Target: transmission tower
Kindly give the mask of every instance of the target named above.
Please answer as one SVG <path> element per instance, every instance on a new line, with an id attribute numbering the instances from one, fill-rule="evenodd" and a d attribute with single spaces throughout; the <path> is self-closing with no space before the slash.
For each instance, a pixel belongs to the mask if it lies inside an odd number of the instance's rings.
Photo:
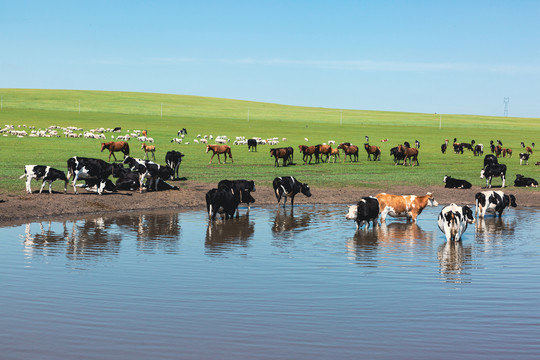
<path id="1" fill-rule="evenodd" d="M 504 100 L 504 116 L 507 117 L 508 117 L 508 109 L 509 97 L 505 97 Z"/>

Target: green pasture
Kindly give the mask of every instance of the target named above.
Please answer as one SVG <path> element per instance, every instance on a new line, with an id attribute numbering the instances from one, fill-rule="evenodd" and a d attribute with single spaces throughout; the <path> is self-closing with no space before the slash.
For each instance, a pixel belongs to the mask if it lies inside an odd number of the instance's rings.
<path id="1" fill-rule="evenodd" d="M 442 186 L 442 176 L 447 175 L 469 180 L 475 186 L 483 186 L 486 182 L 478 177 L 484 160 L 467 151 L 462 155 L 454 154 L 451 148 L 444 156 L 439 149 L 445 139 L 469 142 L 474 139 L 489 151 L 489 141 L 499 139 L 514 152 L 513 157 L 499 160 L 508 166 L 507 181 L 511 186 L 517 173 L 540 179 L 540 167 L 534 165 L 540 158 L 535 151 L 528 166 L 519 166 L 520 142 L 539 144 L 540 118 L 480 117 L 474 115 L 428 114 L 299 107 L 215 98 L 160 94 L 91 91 L 52 90 L 1 89 L 0 128 L 7 124 L 30 132 L 29 125 L 41 130 L 53 125 L 64 127 L 75 126 L 85 129 L 122 127 L 121 133 L 106 133 L 108 142 L 110 137 L 125 134 L 127 130 L 146 129 L 149 136 L 155 139 L 157 162 L 164 164 L 165 153 L 171 149 L 185 153 L 179 175 L 190 180 L 209 183 L 209 187 L 223 179 L 245 178 L 254 180 L 260 185 L 270 185 L 273 177 L 292 175 L 314 187 L 335 187 L 353 186 L 376 189 L 393 184 L 425 186 L 427 190 Z M 79 138 L 49 138 L 0 136 L 0 148 L 3 160 L 0 172 L 0 192 L 24 193 L 24 180 L 20 179 L 25 164 L 49 165 L 66 171 L 66 160 L 74 155 L 107 159 L 108 152 L 99 152 L 102 140 Z M 342 162 L 304 166 L 298 148 L 299 144 L 316 145 L 330 140 L 338 142 L 348 141 L 361 147 L 358 163 Z M 269 153 L 270 145 L 260 145 L 257 152 L 249 152 L 246 145 L 232 145 L 236 136 L 270 138 L 279 137 L 281 146 L 295 147 L 295 166 L 275 168 Z M 230 139 L 234 163 L 218 164 L 217 157 L 209 165 L 210 155 L 205 153 L 205 145 L 193 143 L 197 135 L 227 135 Z M 420 166 L 395 166 L 389 154 L 390 148 L 406 141 L 413 144 L 416 139 L 421 143 L 419 156 Z M 367 134 L 371 144 L 381 146 L 382 161 L 367 161 L 363 145 Z M 178 130 L 185 127 L 189 133 L 184 139 L 189 145 L 171 143 Z M 141 144 L 133 138 L 130 142 L 131 156 L 143 158 Z M 52 188 L 59 191 L 63 184 L 55 183 Z M 496 179 L 493 184 L 500 185 L 500 180 Z M 384 144 L 380 139 L 389 139 Z"/>

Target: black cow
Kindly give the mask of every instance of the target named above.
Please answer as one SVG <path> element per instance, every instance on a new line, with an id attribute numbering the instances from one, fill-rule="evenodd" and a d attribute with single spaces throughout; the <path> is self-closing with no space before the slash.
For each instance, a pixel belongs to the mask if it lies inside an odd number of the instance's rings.
<path id="1" fill-rule="evenodd" d="M 256 190 L 255 184 L 253 180 L 245 180 L 221 180 L 218 184 L 218 188 L 227 187 L 234 190 L 240 194 L 240 203 L 245 203 L 248 207 L 248 214 L 250 209 L 250 204 L 255 202 L 255 199 L 251 196 L 251 192 L 257 191 Z M 238 217 L 238 210 L 237 215 Z"/>
<path id="2" fill-rule="evenodd" d="M 415 140 L 415 147 L 419 149 L 420 147 L 420 142 L 417 140 Z"/>
<path id="3" fill-rule="evenodd" d="M 443 181 L 445 184 L 445 188 L 455 188 L 468 189 L 472 187 L 471 183 L 465 180 L 456 179 L 449 176 L 444 176 Z"/>
<path id="4" fill-rule="evenodd" d="M 172 150 L 174 151 L 168 151 L 166 154 L 165 161 L 168 166 L 173 169 L 173 178 L 176 174 L 176 178 L 180 177 L 179 176 L 178 173 L 179 167 L 182 161 L 183 153 L 176 151 Z"/>
<path id="5" fill-rule="evenodd" d="M 128 190 L 133 191 L 139 189 L 140 184 L 139 182 L 140 180 L 138 172 L 133 171 L 127 168 L 119 168 L 114 170 L 113 176 L 118 179 L 116 182 L 116 190 Z"/>
<path id="6" fill-rule="evenodd" d="M 42 180 L 42 185 L 39 193 L 42 193 L 45 183 L 49 183 L 49 193 L 52 193 L 52 182 L 59 179 L 65 181 L 64 190 L 65 194 L 67 192 L 67 188 L 68 180 L 64 172 L 48 166 L 38 165 L 25 165 L 24 173 L 19 179 L 26 177 L 26 190 L 28 194 L 32 193 L 30 184 L 32 179 Z"/>
<path id="7" fill-rule="evenodd" d="M 464 152 L 464 148 L 463 144 L 459 143 L 453 143 L 454 153 L 459 154 L 457 153 L 463 154 Z"/>
<path id="8" fill-rule="evenodd" d="M 96 180 L 97 193 L 101 195 L 106 185 L 106 181 L 109 176 L 113 174 L 115 168 L 122 167 L 122 164 L 110 164 L 100 159 L 88 158 L 75 156 L 67 160 L 68 176 L 68 181 L 73 175 L 73 187 L 75 194 L 77 194 L 76 183 L 80 178 L 81 180 L 92 179 Z"/>
<path id="9" fill-rule="evenodd" d="M 500 218 L 505 208 L 509 206 L 515 207 L 517 206 L 515 196 L 513 195 L 506 195 L 501 191 L 483 191 L 485 192 L 480 192 L 475 195 L 476 206 L 475 211 L 475 216 L 479 216 L 481 218 L 485 217 L 486 212 L 497 213 Z"/>
<path id="10" fill-rule="evenodd" d="M 505 164 L 496 164 L 494 165 L 489 165 L 482 169 L 480 174 L 480 178 L 486 178 L 486 188 L 491 188 L 491 182 L 493 177 L 501 177 L 502 181 L 502 185 L 503 189 L 505 186 L 505 182 L 506 172 L 507 168 Z"/>
<path id="11" fill-rule="evenodd" d="M 206 200 L 208 216 L 213 220 L 214 220 L 217 213 L 221 214 L 222 218 L 228 219 L 233 218 L 234 214 L 235 213 L 240 202 L 240 193 L 228 187 L 224 186 L 224 187 L 209 190 L 206 195 Z"/>
<path id="12" fill-rule="evenodd" d="M 491 154 L 489 154 L 485 156 L 484 161 L 484 168 L 485 168 L 489 165 L 494 165 L 498 164 L 498 161 L 496 156 Z"/>
<path id="13" fill-rule="evenodd" d="M 248 147 L 248 151 L 252 151 L 253 148 L 253 151 L 257 151 L 257 140 L 255 139 L 248 139 L 247 142 Z"/>
<path id="14" fill-rule="evenodd" d="M 295 178 L 291 176 L 287 176 L 283 177 L 276 177 L 273 181 L 273 187 L 276 198 L 278 202 L 278 207 L 282 197 L 284 197 L 284 202 L 283 207 L 287 206 L 286 205 L 287 197 L 290 197 L 291 201 L 291 207 L 295 206 L 294 205 L 294 198 L 296 194 L 301 193 L 308 197 L 312 196 L 309 186 L 300 182 Z"/>
<path id="15" fill-rule="evenodd" d="M 535 179 L 531 178 L 524 177 L 524 176 L 520 174 L 516 174 L 516 178 L 513 184 L 517 187 L 538 187 L 538 183 Z"/>
<path id="16" fill-rule="evenodd" d="M 168 166 L 163 166 L 154 163 L 150 161 L 146 161 L 129 157 L 124 158 L 124 164 L 129 164 L 130 167 L 139 174 L 139 190 L 142 194 L 143 189 L 143 185 L 144 179 L 148 179 L 147 186 L 148 191 L 153 185 L 155 191 L 159 190 L 158 189 L 160 180 L 170 179 L 173 175 L 173 169 L 167 165 Z"/>
<path id="17" fill-rule="evenodd" d="M 377 198 L 369 196 L 363 198 L 355 205 L 349 206 L 349 210 L 346 216 L 347 220 L 356 220 L 356 231 L 363 227 L 364 223 L 366 225 L 366 229 L 369 228 L 369 222 L 371 221 L 374 226 L 378 224 L 377 221 L 379 214 L 379 203 Z"/>
<path id="18" fill-rule="evenodd" d="M 177 134 L 177 136 L 183 135 L 187 135 L 187 132 L 186 128 L 182 128 L 184 129 L 179 130 Z"/>
<path id="19" fill-rule="evenodd" d="M 530 156 L 530 154 L 526 153 L 521 153 L 519 154 L 520 160 L 520 165 L 523 165 L 523 162 L 525 162 L 525 165 L 528 165 L 528 161 Z"/>

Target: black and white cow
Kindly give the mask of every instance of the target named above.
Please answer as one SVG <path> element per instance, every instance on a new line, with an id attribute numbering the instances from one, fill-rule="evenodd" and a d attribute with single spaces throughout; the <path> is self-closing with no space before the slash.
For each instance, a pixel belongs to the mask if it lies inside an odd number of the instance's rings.
<path id="1" fill-rule="evenodd" d="M 501 191 L 485 191 L 483 192 L 478 192 L 475 196 L 476 205 L 475 212 L 475 216 L 482 218 L 485 216 L 486 212 L 497 213 L 500 218 L 505 208 L 509 206 L 515 207 L 517 206 L 515 196 L 513 195 L 506 195 Z"/>
<path id="2" fill-rule="evenodd" d="M 483 144 L 478 144 L 474 146 L 474 148 L 473 152 L 474 156 L 479 156 L 483 155 L 484 151 L 483 148 L 484 148 Z"/>
<path id="3" fill-rule="evenodd" d="M 234 215 L 240 202 L 240 196 L 239 192 L 227 187 L 223 187 L 219 188 L 215 188 L 208 191 L 206 195 L 206 200 L 208 216 L 213 220 L 214 220 L 217 213 L 221 214 L 222 218 L 228 219 L 233 218 Z"/>
<path id="4" fill-rule="evenodd" d="M 221 180 L 218 184 L 218 188 L 227 187 L 236 191 L 240 193 L 240 203 L 244 203 L 247 204 L 248 208 L 247 212 L 249 213 L 250 209 L 250 205 L 255 202 L 255 199 L 251 196 L 251 192 L 255 192 L 256 190 L 255 184 L 253 180 L 246 180 L 240 179 L 242 180 Z M 238 210 L 237 215 L 238 217 Z"/>
<path id="5" fill-rule="evenodd" d="M 147 179 L 147 191 L 153 186 L 153 190 L 158 191 L 159 187 L 159 183 L 161 180 L 170 179 L 173 175 L 173 169 L 168 166 L 163 166 L 154 163 L 150 161 L 146 161 L 139 159 L 132 158 L 128 156 L 124 160 L 124 164 L 128 164 L 131 168 L 131 169 L 139 174 L 139 190 L 142 194 L 144 180 Z"/>
<path id="6" fill-rule="evenodd" d="M 449 176 L 444 176 L 443 181 L 445 184 L 445 188 L 455 188 L 468 189 L 472 187 L 471 183 L 465 180 L 456 179 Z"/>
<path id="7" fill-rule="evenodd" d="M 520 165 L 523 165 L 523 162 L 525 162 L 525 165 L 528 165 L 528 161 L 530 156 L 530 154 L 526 153 L 520 153 L 519 155 L 520 161 Z"/>
<path id="8" fill-rule="evenodd" d="M 39 193 L 42 193 L 46 182 L 49 184 L 49 193 L 52 193 L 52 182 L 56 180 L 64 180 L 65 184 L 64 189 L 64 193 L 67 193 L 67 188 L 68 180 L 64 172 L 56 169 L 49 166 L 39 165 L 25 165 L 24 172 L 26 173 L 19 177 L 21 179 L 26 177 L 26 190 L 28 194 L 32 193 L 30 184 L 32 179 L 42 180 L 42 185 Z"/>
<path id="9" fill-rule="evenodd" d="M 538 183 L 535 179 L 531 178 L 524 177 L 524 176 L 520 174 L 516 174 L 516 178 L 513 184 L 517 187 L 538 187 Z"/>
<path id="10" fill-rule="evenodd" d="M 178 173 L 179 167 L 182 161 L 183 153 L 176 151 L 172 150 L 174 151 L 167 151 L 165 159 L 166 163 L 169 167 L 173 169 L 173 176 L 179 177 Z"/>
<path id="11" fill-rule="evenodd" d="M 77 188 L 76 183 L 80 178 L 81 180 L 92 179 L 96 180 L 97 192 L 101 195 L 106 185 L 106 181 L 109 176 L 113 174 L 115 168 L 122 167 L 122 164 L 111 164 L 100 159 L 88 158 L 75 156 L 67 160 L 68 176 L 69 180 L 73 175 L 73 181 L 72 183 L 75 195 L 77 192 Z"/>
<path id="12" fill-rule="evenodd" d="M 186 128 L 184 128 L 182 129 L 177 132 L 177 136 L 183 135 L 187 135 L 187 132 Z"/>
<path id="13" fill-rule="evenodd" d="M 489 165 L 494 165 L 498 164 L 498 161 L 496 156 L 492 154 L 487 154 L 484 158 L 484 168 L 488 166 Z"/>
<path id="14" fill-rule="evenodd" d="M 255 139 L 248 139 L 247 142 L 248 147 L 248 151 L 257 151 L 257 140 Z"/>
<path id="15" fill-rule="evenodd" d="M 473 224 L 475 221 L 472 210 L 467 206 L 459 206 L 453 203 L 442 209 L 438 217 L 438 228 L 445 234 L 447 241 L 461 241 L 462 236 L 467 228 L 468 224 Z"/>
<path id="16" fill-rule="evenodd" d="M 366 229 L 369 228 L 369 222 L 371 221 L 374 226 L 378 224 L 377 221 L 379 214 L 379 203 L 376 197 L 369 196 L 363 198 L 355 205 L 350 206 L 346 217 L 347 220 L 356 220 L 356 231 L 366 225 Z"/>
<path id="17" fill-rule="evenodd" d="M 502 181 L 502 188 L 506 187 L 505 186 L 505 182 L 506 172 L 507 168 L 505 164 L 497 164 L 493 165 L 489 165 L 482 169 L 480 174 L 480 178 L 486 178 L 486 188 L 491 188 L 491 182 L 494 176 L 495 177 L 501 177 Z"/>
<path id="18" fill-rule="evenodd" d="M 294 197 L 300 192 L 308 197 L 312 196 L 309 186 L 300 182 L 295 178 L 291 176 L 287 176 L 283 177 L 276 177 L 273 181 L 273 187 L 278 203 L 278 207 L 282 197 L 284 197 L 284 202 L 283 207 L 287 206 L 286 205 L 287 197 L 290 197 L 291 201 L 291 207 L 295 206 L 294 205 Z"/>

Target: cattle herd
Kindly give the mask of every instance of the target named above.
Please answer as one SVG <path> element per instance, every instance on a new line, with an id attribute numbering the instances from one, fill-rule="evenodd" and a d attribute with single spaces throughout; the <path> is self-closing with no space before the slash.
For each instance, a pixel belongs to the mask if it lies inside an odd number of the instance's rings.
<path id="1" fill-rule="evenodd" d="M 42 180 L 40 194 L 47 183 L 51 194 L 54 180 L 64 180 L 64 193 L 71 178 L 74 194 L 79 186 L 99 194 L 120 190 L 159 191 L 179 188 L 170 185 L 165 181 L 178 178 L 179 167 L 184 153 L 169 150 L 166 155 L 166 165 L 161 165 L 149 160 L 149 153 L 154 159 L 155 146 L 143 143 L 141 148 L 145 153 L 145 160 L 129 157 L 129 145 L 123 141 L 101 143 L 101 151 L 109 149 L 109 159 L 117 150 L 125 153 L 122 163 L 109 163 L 100 159 L 74 156 L 67 160 L 68 173 L 43 165 L 26 165 L 21 179 L 26 177 L 26 192 L 31 193 L 31 179 Z M 371 223 L 385 222 L 387 216 L 404 217 L 415 222 L 426 206 L 439 206 L 430 192 L 423 196 L 379 194 L 362 198 L 357 204 L 350 206 L 345 219 L 355 220 L 357 231 L 364 227 L 368 228 Z M 507 206 L 516 207 L 515 196 L 489 190 L 475 194 L 475 213 L 467 206 L 459 206 L 453 203 L 443 208 L 438 217 L 438 226 L 449 241 L 459 241 L 468 225 L 475 222 L 475 217 L 483 218 L 488 211 L 500 216 Z M 226 219 L 238 216 L 238 205 L 246 204 L 249 212 L 251 204 L 255 202 L 251 192 L 255 192 L 254 180 L 221 180 L 217 186 L 206 193 L 207 212 L 210 219 L 215 219 L 217 214 Z M 359 146 L 346 142 L 341 143 L 334 148 L 335 140 L 323 144 L 298 146 L 304 165 L 335 161 L 343 153 L 342 161 L 358 161 Z M 485 155 L 480 177 L 486 179 L 486 188 L 491 188 L 493 179 L 500 176 L 503 189 L 506 184 L 507 165 L 497 162 L 500 157 L 512 157 L 512 149 L 502 147 L 502 141 L 490 142 L 490 154 Z M 273 189 L 279 206 L 282 200 L 285 207 L 288 197 L 292 208 L 296 194 L 301 193 L 310 198 L 311 188 L 290 175 L 273 179 Z M 418 159 L 420 143 L 417 139 L 413 148 L 407 141 L 389 150 L 395 165 L 419 165 Z M 274 166 L 286 166 L 294 164 L 294 147 L 270 148 L 270 156 L 275 158 Z M 212 159 L 216 153 L 220 162 L 220 154 L 233 161 L 230 146 L 225 144 L 230 141 L 226 136 L 217 136 L 215 145 L 206 145 L 206 152 L 212 151 Z M 465 150 L 471 150 L 476 157 L 484 154 L 484 144 L 476 144 L 474 140 L 469 143 L 459 143 L 455 137 L 452 145 L 454 153 L 463 154 Z M 446 188 L 469 189 L 473 186 L 469 181 L 448 176 L 442 178 Z M 248 151 L 257 151 L 257 144 L 278 144 L 277 138 L 269 140 L 247 139 L 240 137 L 234 143 L 248 145 Z M 381 148 L 370 144 L 367 136 L 364 146 L 369 161 L 381 161 Z M 538 187 L 538 181 L 517 173 L 514 186 Z M 529 156 L 533 153 L 534 143 L 527 147 L 522 141 L 523 153 L 519 153 L 520 165 L 528 164 Z M 446 140 L 441 146 L 441 152 L 445 154 L 450 141 Z M 207 143 L 211 136 L 199 137 L 201 143 Z M 184 128 L 177 133 L 184 138 L 188 131 Z M 150 141 L 143 130 L 144 141 Z M 85 180 L 84 186 L 76 183 L 80 180 Z M 117 179 L 115 184 L 110 180 L 110 176 Z"/>

